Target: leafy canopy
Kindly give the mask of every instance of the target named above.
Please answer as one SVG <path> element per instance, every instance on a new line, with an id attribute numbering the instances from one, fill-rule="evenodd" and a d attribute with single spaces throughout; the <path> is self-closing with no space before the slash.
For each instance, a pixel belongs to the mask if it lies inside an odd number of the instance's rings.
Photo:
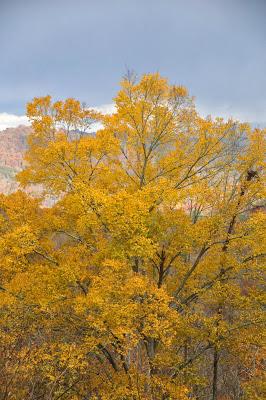
<path id="1" fill-rule="evenodd" d="M 157 400 L 198 398 L 233 399 L 238 386 L 245 399 L 263 399 L 261 362 L 263 339 L 263 258 L 265 254 L 264 170 L 265 162 L 265 131 L 231 120 L 204 118 L 199 116 L 186 88 L 172 85 L 158 74 L 149 74 L 137 79 L 132 75 L 125 77 L 115 100 L 116 110 L 112 115 L 103 115 L 87 108 L 75 99 L 53 102 L 50 96 L 35 99 L 28 105 L 27 112 L 33 126 L 26 157 L 27 167 L 17 176 L 22 186 L 40 185 L 42 193 L 39 201 L 20 191 L 0 198 L 0 241 L 1 275 L 0 281 L 1 391 L 5 399 L 152 399 Z M 50 207 L 41 206 L 42 201 L 57 198 Z M 96 122 L 101 128 L 94 134 L 90 132 Z"/>

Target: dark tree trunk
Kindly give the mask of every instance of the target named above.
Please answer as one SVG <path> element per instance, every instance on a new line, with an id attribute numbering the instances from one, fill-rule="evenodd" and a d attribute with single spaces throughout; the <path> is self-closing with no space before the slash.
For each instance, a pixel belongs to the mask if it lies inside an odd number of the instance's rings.
<path id="1" fill-rule="evenodd" d="M 215 346 L 213 356 L 213 373 L 212 390 L 212 400 L 217 400 L 217 392 L 218 374 L 218 364 L 219 356 L 217 348 Z"/>

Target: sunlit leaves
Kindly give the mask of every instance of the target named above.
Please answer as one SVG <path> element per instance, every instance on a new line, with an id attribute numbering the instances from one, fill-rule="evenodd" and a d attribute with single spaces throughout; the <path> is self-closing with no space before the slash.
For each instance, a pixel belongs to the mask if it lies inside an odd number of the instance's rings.
<path id="1" fill-rule="evenodd" d="M 198 115 L 185 87 L 172 85 L 158 74 L 147 74 L 139 79 L 130 75 L 125 78 L 115 99 L 116 111 L 111 115 L 101 116 L 73 99 L 53 102 L 50 96 L 34 99 L 28 106 L 27 112 L 32 124 L 26 169 L 17 176 L 23 185 L 39 184 L 40 200 L 33 199 L 21 192 L 0 197 L 0 254 L 1 258 L 0 297 L 1 373 L 5 390 L 13 398 L 82 399 L 147 400 L 207 398 L 210 392 L 214 354 L 219 354 L 219 396 L 233 396 L 225 364 L 234 371 L 234 384 L 242 388 L 245 398 L 263 398 L 255 384 L 262 381 L 260 356 L 263 343 L 263 309 L 265 302 L 263 290 L 265 249 L 265 221 L 264 132 L 231 120 L 203 118 Z M 94 122 L 101 122 L 101 129 L 92 134 L 91 127 Z M 45 202 L 52 194 L 54 201 L 48 209 Z"/>

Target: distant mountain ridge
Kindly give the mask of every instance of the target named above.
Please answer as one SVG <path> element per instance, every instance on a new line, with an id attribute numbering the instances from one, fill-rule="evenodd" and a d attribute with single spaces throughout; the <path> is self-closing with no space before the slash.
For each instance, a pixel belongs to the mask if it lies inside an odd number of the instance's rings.
<path id="1" fill-rule="evenodd" d="M 19 186 L 15 178 L 16 174 L 24 168 L 26 164 L 24 160 L 24 155 L 27 149 L 27 138 L 31 132 L 31 127 L 23 125 L 19 125 L 17 128 L 7 128 L 4 130 L 0 131 L 0 193 L 8 194 L 17 190 Z M 77 133 L 81 135 L 94 135 L 94 132 L 71 131 L 72 137 L 73 139 Z M 40 191 L 40 187 L 36 184 L 26 191 L 36 194 Z"/>
<path id="2" fill-rule="evenodd" d="M 15 128 L 8 128 L 0 132 L 0 192 L 7 194 L 15 191 L 18 187 L 15 177 L 16 173 L 20 171 L 25 165 L 24 159 L 23 159 L 25 152 L 27 149 L 27 138 L 30 132 L 31 132 L 31 128 L 23 125 L 21 125 Z"/>
<path id="3" fill-rule="evenodd" d="M 27 138 L 31 131 L 31 127 L 23 125 L 20 125 L 14 128 L 7 128 L 4 130 L 0 131 L 0 193 L 8 194 L 18 189 L 18 185 L 15 179 L 17 172 L 21 171 L 25 166 L 24 155 L 27 149 Z M 251 123 L 251 128 L 258 128 L 262 129 L 266 127 L 266 123 Z M 87 134 L 92 135 L 96 133 L 94 132 L 86 133 Z M 85 132 L 79 132 L 83 134 Z"/>

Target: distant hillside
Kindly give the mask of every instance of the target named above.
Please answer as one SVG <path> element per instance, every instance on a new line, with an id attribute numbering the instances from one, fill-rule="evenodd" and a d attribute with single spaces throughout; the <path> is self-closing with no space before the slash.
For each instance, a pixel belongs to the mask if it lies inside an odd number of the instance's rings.
<path id="1" fill-rule="evenodd" d="M 31 128 L 23 125 L 21 125 L 15 128 L 8 128 L 0 132 L 0 193 L 8 194 L 18 189 L 18 185 L 15 178 L 17 172 L 21 171 L 25 165 L 24 158 L 24 154 L 27 149 L 27 138 L 31 131 Z M 28 188 L 27 192 L 33 194 L 38 194 L 40 191 L 40 186 L 35 185 L 30 188 Z M 77 131 L 70 131 L 74 138 L 77 133 L 82 134 L 90 135 L 94 135 L 95 132 L 86 133 Z M 49 204 L 49 202 L 45 204 Z"/>
<path id="2" fill-rule="evenodd" d="M 27 136 L 29 135 L 31 128 L 22 125 L 15 128 L 8 128 L 0 132 L 0 192 L 5 193 L 9 193 L 17 189 L 17 184 L 15 178 L 16 173 L 22 169 L 24 165 L 23 157 L 25 152 L 27 148 Z"/>

